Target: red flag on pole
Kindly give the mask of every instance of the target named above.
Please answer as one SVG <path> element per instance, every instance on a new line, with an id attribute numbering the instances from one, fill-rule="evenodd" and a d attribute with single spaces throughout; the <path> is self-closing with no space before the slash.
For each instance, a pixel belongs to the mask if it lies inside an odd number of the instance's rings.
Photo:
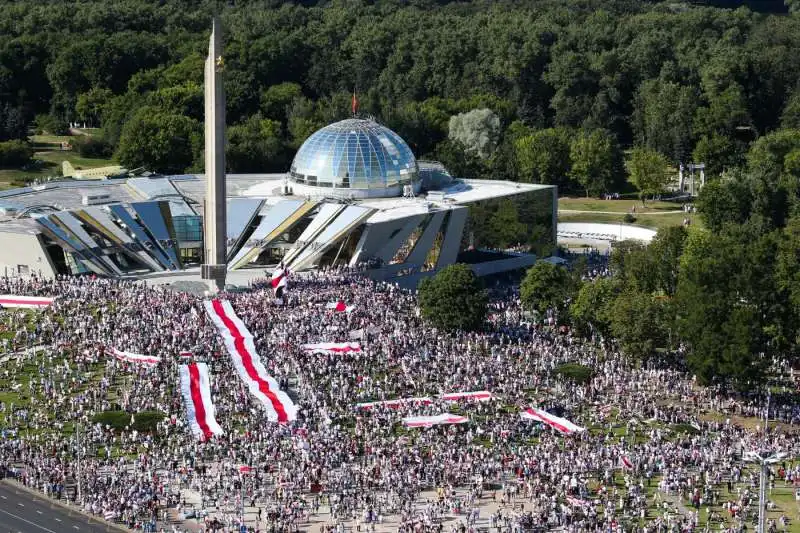
<path id="1" fill-rule="evenodd" d="M 352 100 L 352 111 L 353 115 L 356 115 L 358 107 L 358 101 L 357 99 L 355 90 L 354 89 Z"/>

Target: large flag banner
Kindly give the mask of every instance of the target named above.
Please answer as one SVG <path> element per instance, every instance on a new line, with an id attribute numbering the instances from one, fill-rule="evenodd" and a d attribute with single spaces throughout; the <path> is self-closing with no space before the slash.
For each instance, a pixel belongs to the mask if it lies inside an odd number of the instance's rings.
<path id="1" fill-rule="evenodd" d="M 21 296 L 5 294 L 0 296 L 0 308 L 13 308 L 36 309 L 42 309 L 51 305 L 55 299 L 50 297 Z"/>
<path id="2" fill-rule="evenodd" d="M 340 300 L 339 301 L 326 304 L 326 309 L 332 310 L 336 312 L 345 312 L 350 313 L 355 307 L 355 305 L 347 305 L 344 301 Z"/>
<path id="3" fill-rule="evenodd" d="M 215 410 L 211 399 L 210 386 L 210 379 L 206 363 L 192 363 L 179 366 L 181 389 L 182 394 L 187 407 L 188 422 L 193 434 L 201 440 L 208 440 L 214 435 L 220 435 L 224 432 L 215 419 Z"/>
<path id="4" fill-rule="evenodd" d="M 392 408 L 398 408 L 404 405 L 415 404 L 420 404 L 427 405 L 433 403 L 434 399 L 431 397 L 412 397 L 408 398 L 400 398 L 388 400 L 359 403 L 355 406 L 364 409 L 370 409 L 374 407 L 381 406 Z M 437 396 L 437 399 L 450 402 L 467 401 L 487 401 L 496 397 L 490 391 L 471 391 L 469 392 L 458 392 L 448 393 Z"/>
<path id="5" fill-rule="evenodd" d="M 240 377 L 247 386 L 251 394 L 257 398 L 265 408 L 269 420 L 283 423 L 295 420 L 297 415 L 297 408 L 285 392 L 281 390 L 276 380 L 268 374 L 255 348 L 252 335 L 235 313 L 230 303 L 225 300 L 216 299 L 203 302 L 210 318 L 221 334 L 226 347 L 231 355 L 233 363 Z"/>
<path id="6" fill-rule="evenodd" d="M 281 298 L 285 292 L 287 284 L 287 271 L 281 264 L 272 274 L 270 283 L 273 290 L 275 298 Z"/>
<path id="7" fill-rule="evenodd" d="M 368 410 L 380 406 L 395 409 L 399 408 L 405 405 L 416 405 L 414 404 L 429 405 L 434 401 L 429 397 L 414 397 L 412 398 L 402 398 L 389 400 L 366 402 L 356 404 L 356 407 Z"/>
<path id="8" fill-rule="evenodd" d="M 543 410 L 535 408 L 530 408 L 520 413 L 523 419 L 539 421 L 555 429 L 563 434 L 569 435 L 575 433 L 584 431 L 586 429 L 579 426 L 566 419 L 555 416 Z"/>
<path id="9" fill-rule="evenodd" d="M 117 359 L 121 361 L 129 363 L 142 364 L 148 366 L 155 366 L 161 362 L 161 358 L 154 356 L 138 354 L 130 352 L 119 350 L 115 348 L 109 348 L 106 350 Z"/>
<path id="10" fill-rule="evenodd" d="M 492 393 L 488 391 L 473 391 L 471 392 L 459 392 L 449 393 L 441 395 L 441 398 L 446 401 L 452 401 L 452 402 L 465 400 L 468 401 L 486 401 L 492 399 L 493 397 Z"/>
<path id="11" fill-rule="evenodd" d="M 468 418 L 467 417 L 446 413 L 428 416 L 411 416 L 403 419 L 403 423 L 409 428 L 418 427 L 431 427 L 435 425 L 441 425 L 462 424 L 468 422 Z"/>
<path id="12" fill-rule="evenodd" d="M 307 344 L 303 345 L 303 350 L 312 353 L 329 354 L 342 353 L 361 352 L 362 350 L 361 345 L 355 341 L 350 343 L 325 343 Z"/>

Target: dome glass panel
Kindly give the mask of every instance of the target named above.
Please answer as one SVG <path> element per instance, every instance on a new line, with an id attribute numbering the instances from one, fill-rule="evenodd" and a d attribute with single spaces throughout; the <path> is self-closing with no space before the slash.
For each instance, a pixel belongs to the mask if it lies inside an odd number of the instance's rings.
<path id="1" fill-rule="evenodd" d="M 290 178 L 295 182 L 313 186 L 358 189 L 381 189 L 401 183 L 415 183 L 418 179 L 418 167 L 415 157 L 403 139 L 393 131 L 371 120 L 357 119 L 347 119 L 322 128 L 310 136 L 299 149 L 291 165 Z"/>

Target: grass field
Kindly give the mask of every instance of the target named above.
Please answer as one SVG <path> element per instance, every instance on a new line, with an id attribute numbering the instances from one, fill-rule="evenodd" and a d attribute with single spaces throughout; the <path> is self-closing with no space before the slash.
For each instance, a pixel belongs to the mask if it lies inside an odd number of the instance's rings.
<path id="1" fill-rule="evenodd" d="M 648 202 L 643 206 L 641 201 L 637 199 L 603 200 L 591 198 L 563 197 L 559 199 L 559 209 L 565 210 L 610 212 L 627 213 L 634 207 L 637 213 L 659 213 L 678 210 L 681 210 L 681 203 L 660 201 Z"/>
<path id="2" fill-rule="evenodd" d="M 34 168 L 26 170 L 16 169 L 0 170 L 0 189 L 23 186 L 25 182 L 37 178 L 60 176 L 62 162 L 67 160 L 76 168 L 91 168 L 107 166 L 116 164 L 112 159 L 105 159 L 84 158 L 72 151 L 44 151 L 35 153 L 34 159 L 43 162 Z"/>
<path id="3" fill-rule="evenodd" d="M 33 135 L 29 137 L 30 142 L 34 144 L 51 144 L 65 142 L 71 142 L 74 137 L 67 135 L 53 135 L 43 134 L 41 135 Z"/>
<path id="4" fill-rule="evenodd" d="M 567 197 L 559 199 L 559 211 L 558 218 L 559 222 L 574 222 L 624 224 L 624 218 L 635 206 L 635 213 L 636 221 L 632 225 L 658 229 L 671 226 L 681 225 L 686 218 L 691 220 L 692 225 L 700 225 L 700 218 L 695 214 L 683 213 L 681 204 L 661 201 L 649 202 L 643 207 L 641 201 L 632 199 L 616 200 L 602 200 L 591 198 L 571 198 Z"/>

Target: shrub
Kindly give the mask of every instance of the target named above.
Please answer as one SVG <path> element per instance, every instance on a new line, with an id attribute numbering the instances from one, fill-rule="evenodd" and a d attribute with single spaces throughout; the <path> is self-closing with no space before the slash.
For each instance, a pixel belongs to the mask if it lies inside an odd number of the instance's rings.
<path id="1" fill-rule="evenodd" d="M 593 376 L 594 372 L 590 367 L 575 363 L 567 363 L 561 365 L 555 369 L 555 373 L 577 384 L 585 384 L 589 382 Z"/>
<path id="2" fill-rule="evenodd" d="M 19 167 L 29 163 L 34 153 L 30 145 L 26 142 L 18 140 L 11 140 L 13 141 L 0 142 L 0 168 Z"/>
<path id="3" fill-rule="evenodd" d="M 35 130 L 37 134 L 47 133 L 53 135 L 65 135 L 69 134 L 69 125 L 63 118 L 49 114 L 41 114 L 36 116 L 35 121 Z"/>
<path id="4" fill-rule="evenodd" d="M 625 223 L 633 223 L 637 220 L 635 216 L 633 214 L 629 213 L 627 213 L 626 215 L 625 213 L 624 219 L 623 219 Z"/>
<path id="5" fill-rule="evenodd" d="M 107 158 L 111 156 L 112 152 L 112 147 L 104 139 L 87 136 L 77 137 L 73 140 L 73 146 L 80 156 L 88 158 Z"/>

